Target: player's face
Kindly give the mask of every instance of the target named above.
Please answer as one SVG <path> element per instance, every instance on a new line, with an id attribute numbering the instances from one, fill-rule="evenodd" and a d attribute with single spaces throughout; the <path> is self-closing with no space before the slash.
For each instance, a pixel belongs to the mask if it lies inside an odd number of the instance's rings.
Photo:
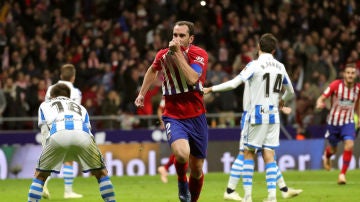
<path id="1" fill-rule="evenodd" d="M 345 83 L 349 84 L 353 84 L 355 80 L 356 76 L 356 68 L 348 67 L 346 69 L 345 67 L 344 75 L 344 79 Z"/>
<path id="2" fill-rule="evenodd" d="M 181 46 L 186 47 L 187 47 L 193 42 L 193 38 L 195 37 L 189 35 L 189 31 L 188 26 L 184 25 L 176 25 L 173 30 L 173 40 L 175 40 L 180 42 Z"/>

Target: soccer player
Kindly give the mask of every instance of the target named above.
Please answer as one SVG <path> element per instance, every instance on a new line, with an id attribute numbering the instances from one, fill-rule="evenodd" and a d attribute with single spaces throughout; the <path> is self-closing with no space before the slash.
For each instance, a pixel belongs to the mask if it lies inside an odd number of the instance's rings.
<path id="1" fill-rule="evenodd" d="M 268 33 L 261 36 L 258 47 L 259 58 L 247 64 L 245 68 L 233 79 L 224 83 L 203 90 L 206 93 L 213 91 L 224 91 L 233 89 L 243 83 L 247 82 L 249 92 L 249 102 L 246 107 L 247 113 L 243 115 L 243 120 L 244 124 L 242 140 L 244 145 L 243 184 L 245 194 L 243 201 L 248 202 L 252 202 L 252 182 L 254 170 L 254 159 L 256 151 L 261 150 L 265 162 L 266 176 L 266 180 L 268 192 L 268 197 L 263 201 L 270 202 L 276 202 L 276 182 L 278 169 L 274 158 L 275 154 L 274 149 L 279 146 L 280 124 L 279 111 L 283 106 L 284 103 L 294 96 L 294 91 L 289 77 L 283 64 L 278 61 L 273 57 L 277 44 L 277 40 L 272 34 Z M 286 91 L 281 96 L 283 87 Z"/>
<path id="2" fill-rule="evenodd" d="M 67 160 L 79 162 L 84 172 L 89 172 L 98 179 L 100 193 L 104 201 L 109 202 L 115 202 L 114 188 L 106 170 L 102 155 L 94 142 L 94 138 L 91 132 L 91 127 L 89 117 L 85 108 L 70 99 L 70 89 L 66 84 L 60 83 L 52 87 L 50 94 L 52 99 L 43 102 L 40 106 L 38 112 L 38 124 L 41 129 L 43 149 L 38 161 L 34 178 L 30 187 L 28 195 L 28 202 L 39 202 L 42 196 L 43 186 L 45 181 L 49 175 L 53 172 L 59 173 L 63 162 Z"/>
<path id="3" fill-rule="evenodd" d="M 76 72 L 74 65 L 70 64 L 66 64 L 61 67 L 60 74 L 60 80 L 56 83 L 62 83 L 66 85 L 71 89 L 71 93 L 70 98 L 78 104 L 80 105 L 81 103 L 82 96 L 81 91 L 77 88 L 74 87 L 73 84 L 75 82 Z M 73 163 L 70 161 L 66 161 L 68 162 L 65 162 L 63 167 L 64 187 L 64 198 L 81 198 L 84 196 L 82 195 L 74 192 L 73 189 L 73 183 L 74 179 L 73 174 L 74 173 L 73 168 Z M 49 176 L 46 181 L 44 185 L 43 198 L 48 199 L 46 198 L 50 198 L 50 193 L 47 187 L 47 185 L 51 177 Z M 45 98 L 45 100 L 49 100 L 50 98 L 50 94 L 51 90 L 54 85 L 48 87 Z"/>
<path id="4" fill-rule="evenodd" d="M 165 125 L 168 142 L 175 157 L 175 166 L 178 178 L 178 188 L 180 201 L 185 202 L 196 202 L 200 195 L 204 179 L 204 176 L 202 168 L 206 154 L 208 142 L 208 129 L 203 98 L 203 83 L 205 82 L 208 59 L 208 55 L 206 51 L 199 47 L 192 44 L 194 37 L 194 23 L 186 21 L 177 21 L 173 29 L 172 39 L 169 43 L 169 47 L 158 51 L 155 59 L 147 71 L 138 96 L 135 101 L 136 107 L 142 107 L 144 102 L 144 96 L 153 82 L 157 77 L 158 71 L 162 72 L 164 80 L 162 84 L 162 89 L 165 100 L 165 109 L 162 117 Z M 188 183 L 186 163 L 189 162 L 190 174 Z"/>
<path id="5" fill-rule="evenodd" d="M 344 141 L 343 161 L 342 168 L 338 178 L 338 184 L 342 185 L 347 183 L 345 176 L 351 160 L 353 148 L 354 147 L 355 131 L 354 115 L 355 109 L 358 116 L 360 113 L 359 101 L 360 89 L 360 84 L 355 81 L 357 72 L 355 64 L 347 64 L 344 70 L 343 79 L 339 79 L 332 82 L 330 84 L 324 91 L 322 95 L 317 99 L 316 106 L 317 109 L 322 109 L 326 106 L 324 101 L 331 96 L 331 108 L 327 118 L 327 130 L 325 136 L 329 143 L 324 152 L 323 161 L 323 165 L 326 170 L 331 170 L 331 156 L 336 153 L 338 144 L 340 141 Z"/>

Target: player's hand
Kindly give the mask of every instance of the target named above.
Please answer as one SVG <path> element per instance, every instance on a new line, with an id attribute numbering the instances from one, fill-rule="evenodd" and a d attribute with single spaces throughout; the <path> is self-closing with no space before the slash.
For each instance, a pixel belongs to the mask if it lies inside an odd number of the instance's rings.
<path id="1" fill-rule="evenodd" d="M 324 102 L 316 102 L 316 109 L 322 109 L 326 107 L 324 106 L 326 106 Z"/>
<path id="2" fill-rule="evenodd" d="M 203 88 L 204 95 L 205 94 L 211 93 L 212 89 L 211 87 L 208 88 L 207 87 Z"/>
<path id="3" fill-rule="evenodd" d="M 180 50 L 180 42 L 177 40 L 174 39 L 170 41 L 169 44 L 169 49 L 170 51 L 175 53 L 176 52 L 179 50 Z"/>
<path id="4" fill-rule="evenodd" d="M 290 107 L 286 107 L 284 105 L 281 109 L 282 113 L 286 114 L 287 115 L 291 113 L 292 109 Z"/>
<path id="5" fill-rule="evenodd" d="M 144 107 L 144 96 L 141 94 L 139 94 L 134 103 L 135 103 L 136 107 Z"/>

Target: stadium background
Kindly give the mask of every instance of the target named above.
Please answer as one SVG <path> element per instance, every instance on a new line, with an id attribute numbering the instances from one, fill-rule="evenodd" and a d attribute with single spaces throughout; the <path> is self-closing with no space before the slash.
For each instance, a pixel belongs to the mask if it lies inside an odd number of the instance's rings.
<path id="1" fill-rule="evenodd" d="M 359 6 L 354 0 L 344 1 L 269 0 L 261 1 L 209 0 L 205 6 L 201 6 L 198 0 L 179 1 L 155 0 L 120 1 L 112 0 L 102 1 L 90 0 L 72 1 L 40 0 L 36 1 L 28 0 L 13 1 L 5 0 L 0 3 L 0 54 L 1 58 L 0 81 L 0 100 L 6 100 L 7 106 L 0 105 L 1 168 L 7 167 L 5 177 L 16 177 L 11 173 L 22 167 L 17 176 L 22 176 L 22 172 L 27 172 L 25 168 L 33 166 L 40 148 L 36 139 L 37 130 L 36 123 L 37 108 L 44 98 L 47 87 L 58 80 L 59 67 L 66 63 L 73 63 L 77 69 L 77 77 L 75 85 L 83 91 L 83 104 L 93 118 L 94 133 L 98 136 L 103 151 L 112 151 L 111 145 L 105 144 L 108 137 L 113 137 L 115 141 L 111 143 L 121 147 L 130 143 L 123 138 L 151 135 L 157 127 L 155 111 L 160 99 L 159 81 L 148 94 L 145 110 L 137 110 L 133 104 L 146 69 L 151 63 L 157 50 L 167 46 L 173 23 L 178 20 L 189 20 L 194 22 L 196 27 L 195 43 L 205 48 L 210 56 L 207 85 L 213 85 L 230 79 L 240 71 L 245 64 L 256 57 L 255 50 L 257 40 L 262 33 L 271 32 L 279 39 L 279 46 L 275 57 L 285 64 L 296 90 L 297 98 L 289 105 L 293 110 L 293 114 L 282 117 L 284 129 L 279 154 L 290 155 L 298 162 L 299 157 L 307 159 L 308 152 L 314 162 L 305 164 L 305 169 L 321 169 L 321 154 L 324 144 L 322 138 L 327 110 L 319 111 L 314 110 L 315 99 L 319 96 L 326 85 L 335 78 L 341 78 L 343 68 L 346 63 L 355 63 L 360 69 Z M 229 152 L 233 156 L 237 154 L 238 140 L 238 124 L 242 103 L 242 86 L 234 91 L 206 96 L 206 105 L 209 115 L 208 121 L 212 129 L 209 150 L 209 171 L 226 171 L 221 162 L 224 153 Z M 148 154 L 155 150 L 156 165 L 169 154 L 167 144 L 157 139 L 138 138 L 130 140 L 137 142 L 133 145 L 134 159 L 142 151 L 140 158 L 147 163 Z M 354 164 L 355 169 L 359 167 L 359 144 L 357 139 Z M 128 165 L 129 159 L 117 155 L 118 159 Z M 304 141 L 294 140 L 300 137 L 306 137 Z M 27 163 L 23 163 L 22 159 L 33 159 Z M 31 158 L 25 157 L 20 154 L 31 154 Z M 295 163 L 294 169 L 299 169 L 299 163 Z M 145 173 L 152 174 L 147 167 Z M 216 148 L 216 153 L 210 148 Z M 296 144 L 295 150 L 292 144 Z M 221 152 L 217 148 L 223 148 Z"/>

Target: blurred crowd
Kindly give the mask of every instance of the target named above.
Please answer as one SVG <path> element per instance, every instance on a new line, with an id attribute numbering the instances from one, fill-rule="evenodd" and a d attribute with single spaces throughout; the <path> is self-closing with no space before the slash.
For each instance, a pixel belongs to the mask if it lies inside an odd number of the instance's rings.
<path id="1" fill-rule="evenodd" d="M 360 71 L 359 6 L 355 0 L 212 0 L 206 0 L 206 5 L 202 6 L 199 0 L 31 0 L 3 0 L 0 4 L 0 56 L 2 65 L 0 71 L 0 115 L 6 117 L 37 116 L 38 105 L 43 101 L 47 87 L 59 79 L 59 67 L 66 63 L 73 63 L 77 69 L 77 76 L 75 84 L 83 93 L 82 103 L 92 115 L 114 116 L 154 114 L 161 97 L 161 80 L 151 89 L 146 97 L 146 108 L 139 110 L 133 104 L 144 74 L 152 62 L 158 49 L 167 47 L 171 35 L 173 24 L 178 20 L 188 20 L 195 23 L 196 34 L 194 43 L 204 48 L 209 53 L 209 65 L 207 75 L 207 85 L 219 84 L 236 76 L 248 62 L 256 58 L 256 46 L 259 36 L 266 32 L 272 32 L 280 41 L 275 57 L 284 63 L 295 87 L 297 96 L 292 103 L 287 104 L 293 108 L 293 113 L 283 118 L 284 124 L 296 126 L 298 133 L 306 134 L 306 128 L 312 124 L 323 124 L 327 111 L 314 111 L 315 100 L 332 80 L 341 77 L 343 67 L 347 63 L 355 63 Z M 231 113 L 242 112 L 242 85 L 234 91 L 205 96 L 208 112 L 222 114 L 226 117 L 231 117 Z M 2 124 L 3 129 L 26 129 L 27 125 L 15 124 Z M 235 120 L 215 120 L 224 125 L 232 125 Z M 99 127 L 107 127 L 105 123 Z"/>

